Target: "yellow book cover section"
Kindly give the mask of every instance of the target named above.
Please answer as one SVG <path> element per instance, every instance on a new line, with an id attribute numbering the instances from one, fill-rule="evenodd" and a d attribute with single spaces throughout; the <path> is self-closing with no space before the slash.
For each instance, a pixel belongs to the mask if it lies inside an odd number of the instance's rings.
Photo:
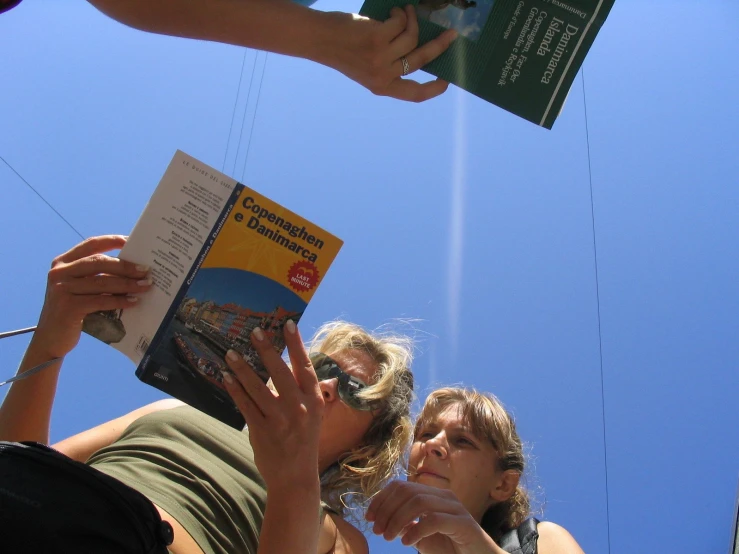
<path id="1" fill-rule="evenodd" d="M 237 190 L 233 208 L 201 268 L 232 268 L 256 274 L 288 287 L 307 303 L 313 295 L 318 284 L 327 271 L 342 245 L 342 241 L 310 222 L 249 188 L 244 186 L 241 190 Z"/>
<path id="2" fill-rule="evenodd" d="M 146 332 L 135 329 L 133 321 L 125 322 L 131 342 L 143 353 L 136 375 L 143 381 L 237 428 L 244 426 L 243 418 L 227 393 L 223 381 L 228 370 L 224 357 L 229 350 L 238 351 L 265 382 L 269 376 L 251 344 L 252 330 L 260 327 L 278 352 L 284 351 L 283 327 L 288 320 L 298 322 L 343 244 L 340 240 L 320 227 L 253 190 L 179 151 L 165 175 L 135 231 L 137 237 L 155 237 L 138 241 L 147 246 L 141 251 L 157 251 L 152 259 L 138 258 L 133 250 L 127 252 L 133 261 L 152 265 L 156 284 L 165 290 L 159 295 L 165 311 L 150 342 Z"/>

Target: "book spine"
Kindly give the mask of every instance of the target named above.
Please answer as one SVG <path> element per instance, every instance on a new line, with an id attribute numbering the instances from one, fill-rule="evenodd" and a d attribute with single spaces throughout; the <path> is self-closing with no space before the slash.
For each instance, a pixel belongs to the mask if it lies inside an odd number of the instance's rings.
<path id="1" fill-rule="evenodd" d="M 153 339 L 149 345 L 143 358 L 136 371 L 136 376 L 141 380 L 148 383 L 150 378 L 148 368 L 152 353 L 155 352 L 166 332 L 169 325 L 207 255 L 234 207 L 241 191 L 244 187 L 241 183 L 237 183 L 232 192 L 208 237 L 200 251 L 183 284 L 175 296 Z M 156 387 L 162 389 L 160 385 Z"/>

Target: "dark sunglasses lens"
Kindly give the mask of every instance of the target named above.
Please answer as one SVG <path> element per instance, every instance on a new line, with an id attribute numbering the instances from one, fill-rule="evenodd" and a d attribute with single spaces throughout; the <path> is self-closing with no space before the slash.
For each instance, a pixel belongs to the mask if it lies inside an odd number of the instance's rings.
<path id="1" fill-rule="evenodd" d="M 366 411 L 374 409 L 372 403 L 358 397 L 358 393 L 366 387 L 366 384 L 344 372 L 335 361 L 326 355 L 319 353 L 309 355 L 319 381 L 334 378 L 338 378 L 338 391 L 340 399 L 351 408 L 362 411 Z"/>
<path id="2" fill-rule="evenodd" d="M 338 367 L 336 363 L 326 355 L 320 354 L 311 354 L 310 359 L 319 380 L 324 380 L 334 376 Z"/>
<path id="3" fill-rule="evenodd" d="M 357 410 L 366 411 L 373 409 L 373 407 L 370 402 L 357 396 L 366 386 L 363 382 L 350 377 L 339 383 L 339 394 L 343 401 L 349 406 Z"/>

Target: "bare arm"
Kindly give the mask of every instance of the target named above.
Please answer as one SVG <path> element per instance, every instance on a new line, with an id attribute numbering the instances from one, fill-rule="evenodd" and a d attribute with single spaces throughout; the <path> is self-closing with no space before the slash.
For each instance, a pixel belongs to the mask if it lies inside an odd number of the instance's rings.
<path id="1" fill-rule="evenodd" d="M 539 533 L 538 546 L 538 552 L 541 554 L 584 554 L 584 552 L 571 534 L 564 528 L 552 522 L 540 522 L 537 527 Z"/>
<path id="2" fill-rule="evenodd" d="M 48 444 L 51 412 L 62 362 L 61 360 L 31 377 L 13 383 L 0 408 L 0 440 L 17 441 L 29 440 Z M 45 353 L 33 340 L 24 357 L 18 370 L 19 375 L 35 366 L 50 360 L 57 356 Z"/>
<path id="3" fill-rule="evenodd" d="M 183 405 L 181 401 L 174 399 L 165 399 L 150 404 L 115 419 L 102 424 L 56 443 L 53 447 L 64 454 L 77 461 L 84 462 L 96 451 L 117 441 L 128 426 L 139 418 L 147 414 L 162 410 L 174 408 Z"/>
<path id="4" fill-rule="evenodd" d="M 35 366 L 55 358 L 62 358 L 76 346 L 82 330 L 82 321 L 86 314 L 101 310 L 123 309 L 137 300 L 136 294 L 149 290 L 151 282 L 145 279 L 148 271 L 138 269 L 132 264 L 101 254 L 107 251 L 121 248 L 125 243 L 125 237 L 110 235 L 86 240 L 55 259 L 49 272 L 45 301 L 36 331 L 19 369 L 19 374 Z M 0 440 L 17 441 L 30 440 L 47 444 L 49 440 L 50 420 L 59 375 L 62 360 L 30 377 L 13 383 L 0 408 Z"/>
<path id="5" fill-rule="evenodd" d="M 89 0 L 87 1 L 109 17 L 136 29 L 159 34 L 219 42 L 316 60 L 321 57 L 321 48 L 329 46 L 319 44 L 315 37 L 325 36 L 334 31 L 335 21 L 328 14 L 310 9 L 286 0 Z"/>
<path id="6" fill-rule="evenodd" d="M 288 0 L 88 0 L 98 10 L 121 23 L 140 30 L 166 35 L 232 44 L 311 60 L 339 71 L 376 94 L 417 102 L 432 98 L 444 92 L 449 84 L 439 80 L 421 84 L 403 77 L 402 57 L 406 57 L 412 71 L 419 69 L 446 50 L 457 35 L 454 31 L 447 31 L 425 45 L 418 47 L 418 28 L 414 7 L 394 8 L 389 19 L 383 23 L 344 12 L 324 12 L 304 7 Z"/>

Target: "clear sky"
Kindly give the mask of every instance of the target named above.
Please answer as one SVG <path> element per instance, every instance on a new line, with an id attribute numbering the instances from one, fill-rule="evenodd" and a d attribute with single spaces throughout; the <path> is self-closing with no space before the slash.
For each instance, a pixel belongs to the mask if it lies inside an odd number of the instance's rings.
<path id="1" fill-rule="evenodd" d="M 514 413 L 531 454 L 531 484 L 544 504 L 544 517 L 567 527 L 587 552 L 608 552 L 619 553 L 727 551 L 739 469 L 739 289 L 739 149 L 736 126 L 739 122 L 738 5 L 735 1 L 618 0 L 584 64 L 590 143 L 602 334 L 602 376 L 582 79 L 578 77 L 553 131 L 543 130 L 455 88 L 420 106 L 376 97 L 332 70 L 300 60 L 248 52 L 241 48 L 148 35 L 116 24 L 81 1 L 27 0 L 0 19 L 0 154 L 84 235 L 129 232 L 177 148 L 240 179 L 252 187 L 344 239 L 345 245 L 300 322 L 306 334 L 326 320 L 341 316 L 371 328 L 389 322 L 419 337 L 416 371 L 421 399 L 436 384 L 463 383 L 496 393 Z M 51 259 L 80 238 L 1 162 L 0 330 L 35 325 Z M 161 397 L 159 392 L 138 382 L 131 363 L 115 351 L 85 336 L 65 364 L 54 413 L 53 441 L 81 431 Z M 27 340 L 18 337 L 0 342 L 0 377 L 13 375 Z M 319 0 L 317 9 L 359 11 L 360 3 Z M 372 539 L 371 552 L 410 553 L 400 545 Z"/>

